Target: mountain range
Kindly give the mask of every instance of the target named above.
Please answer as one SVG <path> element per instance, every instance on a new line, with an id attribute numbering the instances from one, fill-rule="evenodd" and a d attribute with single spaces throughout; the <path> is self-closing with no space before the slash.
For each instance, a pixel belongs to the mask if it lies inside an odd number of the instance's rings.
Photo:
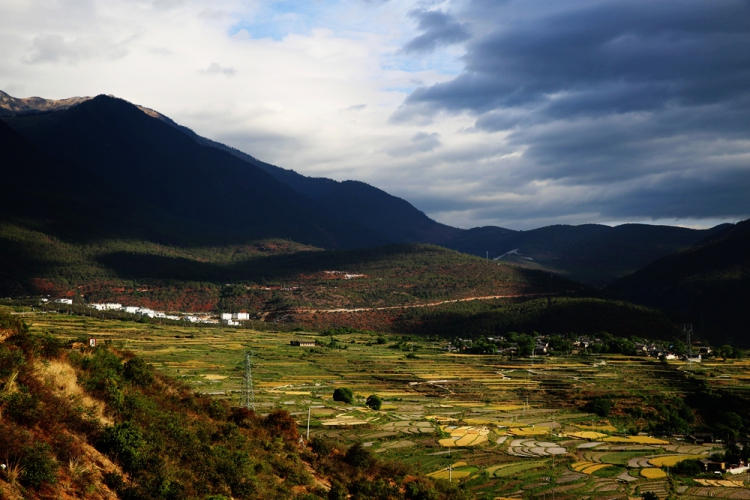
<path id="1" fill-rule="evenodd" d="M 6 190 L 0 221 L 6 224 L 0 237 L 0 275 L 5 275 L 6 292 L 29 290 L 27 285 L 18 286 L 18 277 L 27 284 L 51 276 L 74 285 L 100 273 L 99 280 L 123 273 L 122 262 L 129 262 L 129 280 L 146 270 L 171 269 L 163 275 L 185 280 L 201 261 L 204 274 L 231 281 L 232 268 L 215 267 L 225 259 L 238 269 L 250 268 L 235 257 L 205 256 L 206 248 L 242 248 L 240 255 L 258 256 L 257 249 L 248 250 L 247 243 L 272 238 L 289 241 L 268 246 L 286 253 L 315 248 L 337 250 L 372 248 L 393 244 L 431 244 L 532 270 L 553 273 L 600 289 L 607 296 L 668 310 L 713 336 L 748 337 L 744 303 L 748 296 L 749 222 L 722 225 L 705 230 L 643 224 L 551 226 L 525 231 L 496 227 L 461 229 L 438 223 L 406 201 L 362 182 L 310 177 L 260 161 L 250 155 L 201 136 L 156 111 L 111 96 L 83 97 L 56 101 L 39 98 L 19 99 L 0 93 L 0 141 Z M 445 295 L 447 282 L 441 281 L 441 293 L 447 298 L 471 294 L 470 289 Z M 106 247 L 106 240 L 137 242 Z M 436 253 L 435 262 L 453 258 Z M 341 254 L 348 263 L 357 254 Z M 413 249 L 405 255 L 416 255 L 423 250 Z M 337 259 L 325 257 L 331 266 Z M 538 278 L 518 276 L 521 281 Z"/>
<path id="2" fill-rule="evenodd" d="M 0 117 L 15 130 L 2 129 L 6 143 L 21 144 L 14 131 L 25 138 L 22 156 L 33 149 L 34 168 L 27 167 L 25 175 L 36 180 L 31 185 L 16 179 L 19 189 L 38 224 L 63 227 L 61 235 L 89 233 L 92 238 L 107 234 L 143 236 L 153 240 L 177 244 L 231 244 L 259 238 L 278 237 L 330 249 L 364 248 L 393 243 L 433 243 L 458 251 L 561 274 L 573 280 L 600 287 L 637 270 L 663 256 L 691 246 L 724 229 L 723 225 L 709 230 L 635 224 L 614 227 L 592 224 L 580 226 L 556 225 L 523 232 L 494 226 L 463 230 L 437 222 L 406 201 L 360 181 L 341 181 L 307 176 L 260 161 L 249 154 L 200 136 L 156 111 L 108 95 L 54 100 L 40 98 L 16 99 L 0 91 Z M 87 225 L 63 224 L 64 214 L 70 222 L 85 216 Z"/>

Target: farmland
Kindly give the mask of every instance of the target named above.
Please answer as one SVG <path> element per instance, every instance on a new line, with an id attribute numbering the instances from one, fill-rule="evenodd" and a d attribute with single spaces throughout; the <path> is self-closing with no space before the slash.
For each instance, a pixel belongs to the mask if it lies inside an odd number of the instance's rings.
<path id="1" fill-rule="evenodd" d="M 256 409 L 263 414 L 280 407 L 295 416 L 304 435 L 310 411 L 310 438 L 322 437 L 347 446 L 358 442 L 380 458 L 400 460 L 433 477 L 463 482 L 479 498 L 516 498 L 622 498 L 653 490 L 659 497 L 694 498 L 716 497 L 750 498 L 746 485 L 732 484 L 667 475 L 667 468 L 687 458 L 706 457 L 721 447 L 637 434 L 646 421 L 625 411 L 633 405 L 656 406 L 658 401 L 689 394 L 695 377 L 717 388 L 745 391 L 750 387 L 750 365 L 746 362 L 717 362 L 694 366 L 618 356 L 541 358 L 510 360 L 500 356 L 449 354 L 441 350 L 446 342 L 435 336 L 405 338 L 399 335 L 357 333 L 323 336 L 314 332 L 262 332 L 245 329 L 147 324 L 63 315 L 26 315 L 34 333 L 49 333 L 66 339 L 91 338 L 121 350 L 134 352 L 165 373 L 182 380 L 196 391 L 240 404 L 244 353 L 251 350 Z M 605 395 L 618 401 L 610 418 L 603 418 L 583 410 L 589 400 Z M 351 388 L 356 399 L 352 405 L 331 400 L 334 388 Z M 363 402 L 372 393 L 384 399 L 380 411 L 369 410 Z M 302 348 L 288 345 L 291 340 L 315 340 L 326 347 Z"/>

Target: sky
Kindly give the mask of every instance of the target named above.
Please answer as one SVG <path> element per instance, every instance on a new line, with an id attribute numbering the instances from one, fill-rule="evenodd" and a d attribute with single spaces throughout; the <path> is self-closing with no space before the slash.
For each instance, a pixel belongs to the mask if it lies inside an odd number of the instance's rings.
<path id="1" fill-rule="evenodd" d="M 376 0 L 210 0 L 2 0 L 0 8 L 0 89 L 15 97 L 39 96 L 52 99 L 110 94 L 156 110 L 204 136 L 238 148 L 259 159 L 307 175 L 360 180 L 404 198 L 436 220 L 462 228 L 493 225 L 523 230 L 553 224 L 638 222 L 703 227 L 750 218 L 750 1 L 722 0 L 657 2 L 638 0 L 450 0 L 446 1 Z"/>

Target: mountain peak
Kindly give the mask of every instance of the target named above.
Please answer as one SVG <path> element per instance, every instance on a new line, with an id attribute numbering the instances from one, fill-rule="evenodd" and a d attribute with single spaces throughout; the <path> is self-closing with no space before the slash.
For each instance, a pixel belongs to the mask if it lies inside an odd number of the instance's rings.
<path id="1" fill-rule="evenodd" d="M 81 97 L 73 97 L 59 100 L 47 99 L 39 97 L 17 98 L 12 96 L 5 92 L 0 90 L 0 116 L 16 116 L 30 114 L 34 114 L 67 109 L 83 102 L 90 100 L 92 98 L 87 96 Z"/>

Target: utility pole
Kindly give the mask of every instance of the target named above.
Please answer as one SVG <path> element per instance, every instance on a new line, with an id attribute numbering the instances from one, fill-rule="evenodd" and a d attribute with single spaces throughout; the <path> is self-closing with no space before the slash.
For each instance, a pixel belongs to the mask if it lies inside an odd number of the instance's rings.
<path id="1" fill-rule="evenodd" d="M 683 324 L 683 333 L 686 337 L 687 349 L 687 355 L 689 360 L 693 354 L 692 350 L 691 335 L 693 332 L 693 324 Z"/>
<path id="2" fill-rule="evenodd" d="M 255 411 L 255 404 L 253 383 L 251 365 L 251 351 L 247 350 L 245 354 L 243 384 L 243 396 L 242 407 Z"/>
<path id="3" fill-rule="evenodd" d="M 325 408 L 325 406 L 309 406 L 308 409 L 307 427 L 306 436 L 306 440 L 309 441 L 310 428 L 311 410 L 313 408 Z"/>

